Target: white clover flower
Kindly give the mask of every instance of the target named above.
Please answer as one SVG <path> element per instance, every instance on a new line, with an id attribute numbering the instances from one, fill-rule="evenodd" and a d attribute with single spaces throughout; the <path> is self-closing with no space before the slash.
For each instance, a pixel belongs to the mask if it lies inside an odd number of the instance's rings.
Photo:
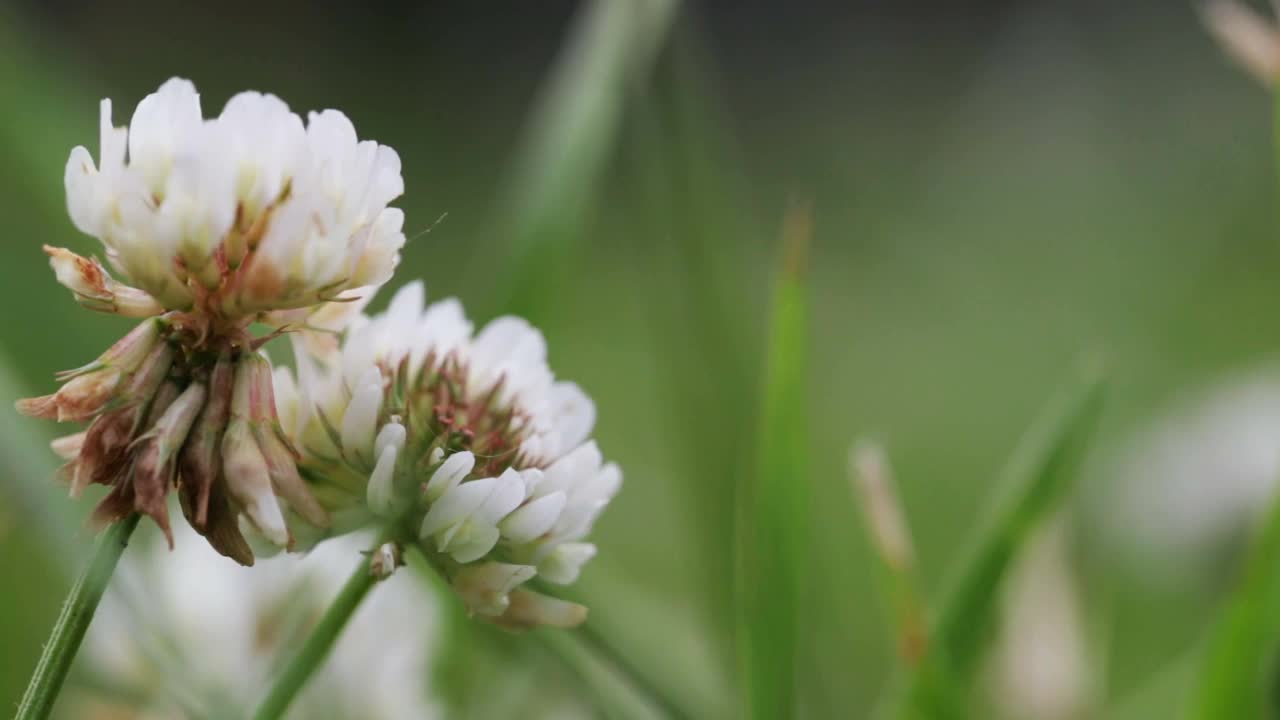
<path id="1" fill-rule="evenodd" d="M 369 542 L 369 537 L 353 534 L 328 542 L 303 558 L 282 556 L 245 570 L 221 559 L 192 537 L 182 537 L 174 554 L 159 552 L 155 544 L 144 542 L 130 554 L 107 593 L 87 637 L 82 665 L 99 682 L 68 698 L 75 717 L 94 717 L 93 708 L 108 716 L 157 718 L 226 716 L 247 717 L 266 691 L 282 654 L 309 632 L 328 598 L 336 594 Z M 304 689 L 288 715 L 293 718 L 344 717 L 390 720 L 443 717 L 443 709 L 431 698 L 429 668 L 439 621 L 438 602 L 424 585 L 413 578 L 403 578 L 374 592 L 361 606 L 315 679 Z M 179 535 L 192 535 L 190 529 L 178 528 Z M 121 692 L 100 693 L 102 686 Z"/>
<path id="2" fill-rule="evenodd" d="M 384 283 L 390 277 L 404 243 L 402 211 L 386 206 L 403 192 L 399 157 L 392 148 L 358 139 L 348 118 L 334 109 L 310 114 L 306 123 L 276 96 L 252 92 L 236 94 L 217 118 L 203 119 L 197 90 L 189 81 L 173 78 L 137 105 L 129 129 L 113 126 L 110 100 L 102 100 L 99 163 L 82 146 L 72 150 L 65 175 L 68 209 L 77 228 L 103 242 L 109 262 L 138 290 L 111 282 L 99 265 L 81 270 L 81 259 L 62 249 L 50 249 L 60 279 L 89 307 L 114 311 L 117 296 L 126 295 L 128 314 L 142 313 L 149 295 L 154 309 L 193 311 L 229 321 L 265 312 L 306 307 L 336 298 L 345 290 Z"/>
<path id="3" fill-rule="evenodd" d="M 475 335 L 457 300 L 449 299 L 424 307 L 424 286 L 416 282 L 401 288 L 383 314 L 355 319 L 340 351 L 316 358 L 300 352 L 297 383 L 285 369 L 276 372 L 282 424 L 302 454 L 302 466 L 315 495 L 335 519 L 334 530 L 381 517 L 392 523 L 415 522 L 422 546 L 474 611 L 506 625 L 577 624 L 586 609 L 517 588 L 536 575 L 551 583 L 571 584 L 596 551 L 585 539 L 601 511 L 619 490 L 622 479 L 618 466 L 606 462 L 590 435 L 595 423 L 595 405 L 575 384 L 556 380 L 547 365 L 545 341 L 538 331 L 514 316 L 496 319 Z"/>
<path id="4" fill-rule="evenodd" d="M 65 174 L 68 210 L 77 228 L 99 239 L 121 280 L 113 279 L 101 263 L 61 248 L 45 247 L 58 281 L 89 309 L 146 319 L 94 363 L 58 376 L 67 383 L 53 395 L 19 401 L 18 410 L 40 418 L 90 423 L 86 431 L 58 440 L 54 449 L 68 461 L 63 471 L 75 496 L 95 482 L 113 488 L 93 514 L 98 523 L 111 523 L 135 511 L 150 515 L 172 540 L 166 500 L 169 488 L 178 487 L 184 515 L 216 550 L 246 565 L 266 551 L 294 546 L 293 521 L 324 532 L 333 520 L 298 472 L 298 455 L 277 417 L 271 368 L 258 349 L 280 332 L 293 332 L 304 355 L 337 352 L 332 335 L 347 325 L 395 268 L 404 241 L 402 212 L 386 206 L 403 192 L 399 158 L 391 148 L 358 138 L 349 120 L 335 109 L 310 114 L 305 123 L 278 98 L 250 91 L 234 96 L 217 118 L 205 119 L 193 84 L 175 77 L 139 103 L 128 129 L 113 126 L 110 100 L 101 103 L 99 162 L 82 146 L 72 150 Z M 255 320 L 278 327 L 277 333 L 255 338 L 248 330 Z M 376 449 L 397 446 L 394 429 L 388 429 Z M 369 396 L 354 405 L 377 411 Z M 348 423 L 363 432 L 358 413 Z"/>
<path id="5" fill-rule="evenodd" d="M 1072 565 L 1070 540 L 1064 518 L 1058 518 L 1035 532 L 1030 541 L 1021 550 L 1002 592 L 1002 615 L 988 667 L 990 688 L 999 717 L 1008 719 L 1069 720 L 1093 716 L 1098 687 L 1097 663 L 1089 643 L 1079 579 Z"/>
<path id="6" fill-rule="evenodd" d="M 1275 494 L 1280 473 L 1280 369 L 1269 367 L 1231 375 L 1178 395 L 1161 411 L 1122 438 L 1099 468 L 1100 479 L 1086 508 L 1101 531 L 1093 538 L 1106 546 L 1107 555 L 1123 562 L 1141 577 L 1176 589 L 1218 576 L 1223 559 L 1238 548 Z"/>
<path id="7" fill-rule="evenodd" d="M 1274 20 L 1270 20 L 1239 0 L 1206 0 L 1198 6 L 1207 29 L 1233 61 L 1267 87 L 1274 87 L 1280 78 L 1280 30 Z"/>

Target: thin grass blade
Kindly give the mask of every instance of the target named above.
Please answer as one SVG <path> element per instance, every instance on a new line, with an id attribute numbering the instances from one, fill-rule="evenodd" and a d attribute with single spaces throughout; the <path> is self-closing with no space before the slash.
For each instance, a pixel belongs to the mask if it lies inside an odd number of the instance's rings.
<path id="1" fill-rule="evenodd" d="M 1280 623 L 1276 620 L 1280 604 L 1280 494 L 1277 493 L 1247 553 L 1238 583 L 1227 599 L 1210 634 L 1201 662 L 1193 698 L 1186 716 L 1192 720 L 1204 720 L 1232 717 L 1273 717 L 1264 713 L 1268 706 L 1270 688 L 1268 674 L 1280 637 Z"/>
<path id="2" fill-rule="evenodd" d="M 811 211 L 798 203 L 788 212 L 783 233 L 785 260 L 774 291 L 758 449 L 758 467 L 754 478 L 739 492 L 737 541 L 738 591 L 738 648 L 745 717 L 760 719 L 789 718 L 795 714 L 799 608 L 803 590 L 807 537 L 811 514 L 808 470 L 807 353 L 809 341 L 809 301 L 805 270 L 811 231 Z"/>
<path id="3" fill-rule="evenodd" d="M 898 707 L 898 717 L 925 720 L 968 717 L 970 688 L 982 662 L 998 618 L 1000 589 L 1009 567 L 1037 526 L 1050 515 L 1074 484 L 1079 465 L 1100 415 L 1106 387 L 1098 368 L 1091 368 L 1074 391 L 1053 406 L 1022 442 L 1006 474 L 1007 495 L 962 570 L 950 593 L 945 596 L 930 635 L 930 644 Z"/>
<path id="4" fill-rule="evenodd" d="M 563 277 L 582 241 L 584 221 L 595 199 L 600 176 L 615 145 L 628 95 L 648 70 L 670 24 L 677 4 L 674 0 L 641 0 L 633 2 L 594 0 L 584 6 L 540 96 L 520 146 L 504 205 L 500 210 L 499 236 L 509 241 L 510 266 L 504 287 L 507 294 L 504 309 L 516 309 L 536 322 L 543 320 L 548 288 L 557 288 L 556 278 Z"/>

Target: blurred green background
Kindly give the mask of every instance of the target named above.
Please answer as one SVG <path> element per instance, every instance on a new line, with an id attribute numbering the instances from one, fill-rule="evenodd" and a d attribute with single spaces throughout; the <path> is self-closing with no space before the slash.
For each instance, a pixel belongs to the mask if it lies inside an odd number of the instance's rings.
<path id="1" fill-rule="evenodd" d="M 398 278 L 424 277 L 431 297 L 460 296 L 478 321 L 508 310 L 530 315 L 547 334 L 557 375 L 578 381 L 598 403 L 600 446 L 625 469 L 626 485 L 595 531 L 601 552 L 579 583 L 602 635 L 696 717 L 732 717 L 735 697 L 730 639 L 730 493 L 753 462 L 762 346 L 782 213 L 793 196 L 813 202 L 810 481 L 814 489 L 812 586 L 805 599 L 800 705 L 805 717 L 865 717 L 891 682 L 893 645 L 869 547 L 845 474 L 846 447 L 868 432 L 887 445 L 916 538 L 925 596 L 942 587 L 1020 434 L 1085 351 L 1102 350 L 1113 378 L 1102 445 L 1144 422 L 1182 389 L 1273 359 L 1280 340 L 1274 273 L 1280 262 L 1267 95 L 1225 61 L 1186 2 L 831 3 L 799 8 L 770 3 L 703 3 L 603 22 L 602 41 L 574 46 L 576 3 L 94 3 L 0 4 L 0 187 L 4 400 L 52 391 L 52 371 L 82 364 L 123 332 L 126 322 L 87 314 L 52 280 L 40 243 L 96 251 L 67 221 L 60 178 L 71 146 L 97 147 L 97 99 L 111 96 L 121 125 L 136 101 L 172 74 L 193 78 L 211 115 L 238 89 L 279 93 L 296 110 L 336 106 L 351 116 L 361 134 L 397 148 L 404 162 L 408 242 Z M 67 585 L 62 558 L 88 543 L 75 518 L 91 505 L 63 500 L 50 480 L 49 425 L 5 416 L 0 544 L 0 708 L 16 704 Z M 1105 639 L 1104 694 L 1118 700 L 1142 690 L 1167 662 L 1196 646 L 1227 575 L 1171 593 L 1105 561 L 1107 548 L 1080 548 L 1091 625 Z M 560 127 L 548 104 L 578 87 L 591 122 Z M 1179 702 L 1178 687 L 1166 687 L 1134 717 L 1156 717 Z"/>

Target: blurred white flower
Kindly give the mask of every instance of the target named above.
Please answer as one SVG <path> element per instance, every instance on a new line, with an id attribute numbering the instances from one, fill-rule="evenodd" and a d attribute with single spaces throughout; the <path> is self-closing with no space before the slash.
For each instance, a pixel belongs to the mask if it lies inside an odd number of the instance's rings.
<path id="1" fill-rule="evenodd" d="M 424 286 L 416 281 L 399 290 L 383 314 L 355 319 L 340 350 L 325 355 L 299 351 L 298 379 L 284 369 L 277 370 L 276 383 L 283 425 L 300 450 L 315 495 L 332 515 L 336 531 L 377 517 L 415 517 L 424 546 L 444 574 L 457 584 L 474 611 L 506 624 L 577 624 L 586 610 L 516 589 L 535 574 L 552 583 L 572 583 L 596 549 L 584 541 L 598 515 L 621 487 L 621 471 L 605 460 L 590 435 L 595 423 L 595 405 L 575 384 L 556 380 L 547 365 L 544 337 L 521 318 L 499 317 L 475 335 L 457 300 L 449 299 L 424 307 Z M 463 570 L 477 563 L 494 571 Z"/>
<path id="2" fill-rule="evenodd" d="M 1176 399 L 1171 406 L 1134 432 L 1103 467 L 1089 510 L 1102 522 L 1103 538 L 1110 548 L 1147 578 L 1177 584 L 1197 580 L 1219 567 L 1221 555 L 1239 541 L 1271 501 L 1280 471 L 1280 373 L 1264 370 L 1230 377 Z"/>
<path id="3" fill-rule="evenodd" d="M 1077 580 L 1069 562 L 1067 538 L 1063 524 L 1056 522 L 1045 525 L 1022 549 L 1003 591 L 1003 618 L 989 669 L 993 699 L 1002 716 L 1017 720 L 1075 720 L 1091 716 L 1089 712 L 1096 695 L 1094 663 L 1089 651 Z"/>
<path id="4" fill-rule="evenodd" d="M 108 259 L 127 281 L 156 300 L 157 309 L 196 311 L 228 320 L 267 311 L 305 307 L 336 298 L 347 289 L 380 284 L 390 278 L 403 244 L 403 212 L 386 206 L 403 192 L 399 158 L 392 148 L 358 139 L 350 121 L 336 109 L 310 114 L 306 123 L 276 96 L 247 91 L 231 98 L 217 118 L 204 119 L 195 86 L 175 77 L 138 103 L 129 128 L 113 126 L 111 100 L 102 100 L 99 163 L 82 146 L 72 150 L 65 174 L 68 209 L 78 229 L 103 241 Z M 83 280 L 74 256 L 65 250 L 51 249 L 59 278 L 92 308 L 112 310 L 114 292 L 102 290 L 101 267 L 91 267 L 93 277 Z"/>
<path id="5" fill-rule="evenodd" d="M 266 692 L 279 663 L 306 634 L 370 545 L 369 536 L 351 535 L 324 544 L 304 558 L 283 556 L 243 569 L 219 557 L 193 537 L 183 537 L 172 554 L 161 552 L 154 542 L 132 549 L 106 596 L 87 637 L 81 667 L 93 681 L 69 705 L 75 717 L 111 717 L 110 710 L 141 718 L 204 717 L 246 717 Z M 308 684 L 290 710 L 291 718 L 340 717 L 392 720 L 443 717 L 429 686 L 433 638 L 439 637 L 437 601 L 418 578 L 407 576 L 385 583 L 362 604 L 314 680 Z"/>
<path id="6" fill-rule="evenodd" d="M 1206 27 L 1229 56 L 1246 71 L 1267 87 L 1274 87 L 1280 77 L 1280 30 L 1274 20 L 1269 20 L 1246 4 L 1237 0 L 1206 0 L 1198 4 Z"/>

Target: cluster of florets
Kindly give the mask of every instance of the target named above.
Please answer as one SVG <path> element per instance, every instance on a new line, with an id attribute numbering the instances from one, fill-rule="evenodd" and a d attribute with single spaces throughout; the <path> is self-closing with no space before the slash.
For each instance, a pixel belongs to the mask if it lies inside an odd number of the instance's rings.
<path id="1" fill-rule="evenodd" d="M 351 123 L 337 110 L 311 114 L 307 125 L 275 96 L 244 92 L 232 98 L 218 118 L 204 120 L 194 86 L 175 78 L 139 103 L 129 129 L 112 126 L 110 100 L 102 101 L 99 164 L 83 146 L 73 149 L 65 171 L 68 208 L 77 228 L 99 239 L 123 282 L 111 277 L 101 263 L 60 248 L 46 248 L 58 280 L 90 309 L 148 319 L 89 366 L 61 375 L 66 384 L 54 395 L 19 402 L 19 410 L 38 417 L 90 423 L 87 431 L 57 441 L 74 495 L 95 482 L 112 487 L 94 517 L 108 523 L 134 511 L 150 515 L 171 537 L 166 500 L 170 488 L 179 487 L 184 513 L 218 550 L 248 565 L 254 558 L 239 528 L 246 523 L 276 545 L 291 545 L 282 517 L 286 510 L 324 527 L 329 518 L 298 476 L 295 450 L 275 419 L 270 370 L 256 349 L 272 337 L 254 338 L 247 329 L 253 320 L 279 324 L 318 311 L 345 291 L 387 281 L 403 244 L 402 212 L 385 206 L 403 191 L 398 155 L 388 147 L 357 139 Z"/>
<path id="2" fill-rule="evenodd" d="M 193 347 L 182 325 L 168 315 L 146 320 L 93 363 L 61 375 L 67 383 L 53 395 L 19 401 L 18 409 L 31 416 L 62 421 L 89 421 L 87 430 L 55 440 L 54 448 L 67 462 L 62 471 L 76 497 L 92 483 L 111 487 L 93 515 L 99 525 L 113 522 L 134 511 L 149 515 L 173 542 L 167 503 L 168 490 L 177 487 L 183 514 L 216 550 L 248 566 L 255 559 L 241 529 L 252 530 L 283 548 L 293 545 L 282 519 L 284 512 L 297 513 L 316 526 L 327 527 L 330 519 L 298 474 L 297 454 L 276 416 L 270 365 L 252 346 L 230 346 L 212 352 Z"/>
<path id="3" fill-rule="evenodd" d="M 584 540 L 597 516 L 621 486 L 619 467 L 605 462 L 590 435 L 596 415 L 593 403 L 574 383 L 556 381 L 547 365 L 542 334 L 517 317 L 498 318 L 475 335 L 457 300 L 448 299 L 425 307 L 422 283 L 413 283 L 399 291 L 384 314 L 354 320 L 342 349 L 318 358 L 300 348 L 299 381 L 286 369 L 276 370 L 282 422 L 301 449 L 303 472 L 340 529 L 376 518 L 411 529 L 430 560 L 449 579 L 474 611 L 508 625 L 577 624 L 584 609 L 516 588 L 536 575 L 551 583 L 572 583 L 596 549 Z"/>
<path id="4" fill-rule="evenodd" d="M 266 551 L 308 548 L 322 538 L 374 523 L 392 540 L 378 566 L 388 572 L 404 543 L 417 544 L 476 612 L 508 626 L 580 623 L 586 609 L 518 587 L 536 575 L 551 583 L 571 583 L 596 549 L 583 538 L 622 482 L 618 467 L 606 463 L 592 440 L 595 406 L 576 385 L 553 379 L 541 334 L 517 317 L 498 318 L 476 333 L 455 299 L 425 307 L 422 283 L 411 283 L 376 317 L 360 314 L 377 286 L 389 279 L 404 241 L 402 212 L 386 205 L 403 191 L 396 152 L 371 141 L 358 142 L 350 122 L 336 110 L 311 114 L 306 125 L 275 96 L 242 92 L 214 119 L 204 120 L 193 85 L 175 78 L 138 104 L 130 130 L 112 126 L 110 101 L 103 101 L 100 162 L 96 167 L 85 148 L 75 148 L 66 166 L 67 203 L 76 226 L 103 241 L 108 261 L 123 277 L 116 281 L 98 260 L 46 246 L 58 280 L 90 309 L 147 319 L 93 363 L 58 376 L 67 383 L 54 395 L 19 401 L 19 410 L 36 417 L 89 423 L 87 430 L 54 442 L 75 496 L 94 483 L 111 487 L 94 514 L 104 524 L 138 511 L 152 517 L 172 540 L 166 498 L 175 487 L 185 517 L 219 552 L 246 565 Z M 260 347 L 283 332 L 293 336 L 297 371 L 272 367 Z M 263 337 L 249 333 L 255 320 L 277 328 Z"/>
<path id="5" fill-rule="evenodd" d="M 188 80 L 173 79 L 138 104 L 130 128 L 113 127 L 110 100 L 101 102 L 100 160 L 97 166 L 85 147 L 74 148 L 68 161 L 65 180 L 70 216 L 79 229 L 103 242 L 109 262 L 127 277 L 128 283 L 115 282 L 99 263 L 58 248 L 48 248 L 59 278 L 87 307 L 134 316 L 156 315 L 163 310 L 187 311 L 216 333 L 234 329 L 244 317 L 312 306 L 337 298 L 345 289 L 382 284 L 390 278 L 404 243 L 402 211 L 386 206 L 403 192 L 399 157 L 390 147 L 359 140 L 348 118 L 334 109 L 310 114 L 307 125 L 277 97 L 248 91 L 232 98 L 217 118 L 203 119 L 197 91 Z"/>

